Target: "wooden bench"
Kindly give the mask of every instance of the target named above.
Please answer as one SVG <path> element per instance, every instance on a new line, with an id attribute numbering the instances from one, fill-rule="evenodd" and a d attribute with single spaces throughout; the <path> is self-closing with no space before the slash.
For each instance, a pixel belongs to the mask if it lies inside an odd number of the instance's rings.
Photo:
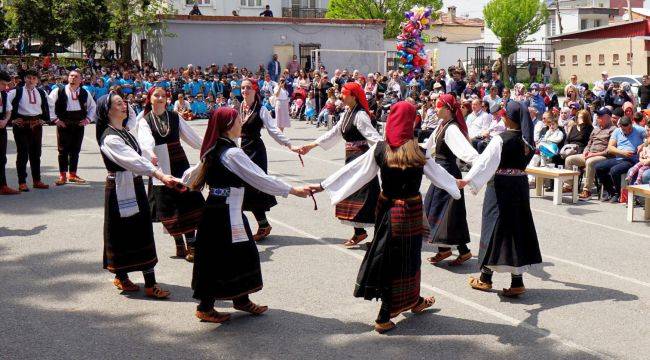
<path id="1" fill-rule="evenodd" d="M 627 207 L 627 222 L 634 222 L 634 196 L 640 196 L 644 198 L 644 220 L 650 220 L 650 185 L 647 184 L 643 185 L 631 185 L 626 187 L 628 192 Z"/>
<path id="2" fill-rule="evenodd" d="M 562 204 L 562 197 L 563 193 L 562 191 L 563 183 L 568 180 L 572 182 L 573 188 L 571 200 L 571 203 L 576 203 L 578 200 L 578 189 L 579 187 L 578 180 L 580 173 L 576 171 L 562 169 L 543 167 L 527 167 L 526 172 L 530 175 L 535 176 L 536 185 L 535 190 L 535 197 L 543 197 L 544 192 L 543 185 L 543 179 L 553 179 L 554 184 L 553 197 L 553 202 L 556 206 Z"/>

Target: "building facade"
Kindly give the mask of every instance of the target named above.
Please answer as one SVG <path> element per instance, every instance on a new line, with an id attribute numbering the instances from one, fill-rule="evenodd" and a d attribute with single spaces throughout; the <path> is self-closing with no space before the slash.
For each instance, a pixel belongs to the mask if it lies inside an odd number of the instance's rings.
<path id="1" fill-rule="evenodd" d="M 179 15 L 188 15 L 194 4 L 197 4 L 202 14 L 208 16 L 232 16 L 234 11 L 240 16 L 248 16 L 252 17 L 257 16 L 264 10 L 268 4 L 275 17 L 324 18 L 330 0 L 171 0 L 173 7 Z"/>
<path id="2" fill-rule="evenodd" d="M 649 65 L 650 37 L 650 20 L 637 20 L 630 22 L 623 22 L 603 27 L 562 34 L 551 37 L 555 60 L 555 67 L 562 82 L 568 81 L 572 74 L 576 74 L 581 81 L 592 82 L 599 79 L 602 71 L 607 71 L 611 76 L 624 74 L 639 75 L 650 73 Z"/>
<path id="3" fill-rule="evenodd" d="M 256 70 L 260 64 L 266 66 L 273 54 L 278 54 L 279 60 L 283 67 L 295 54 L 300 60 L 302 68 L 311 67 L 312 61 L 312 50 L 321 49 L 320 62 L 330 71 L 336 68 L 358 69 L 365 72 L 382 71 L 385 64 L 385 52 L 382 56 L 384 22 L 380 20 L 353 20 L 243 17 L 225 16 L 185 16 L 178 15 L 165 17 L 167 28 L 174 36 L 165 38 L 159 30 L 154 36 L 134 35 L 132 54 L 134 59 L 151 60 L 158 69 L 182 66 L 189 64 L 204 65 L 214 63 L 220 65 L 231 63 L 237 66 Z M 324 50 L 345 50 L 350 51 L 328 52 Z M 375 51 L 378 53 L 360 53 L 359 51 Z"/>
<path id="4" fill-rule="evenodd" d="M 446 13 L 441 13 L 439 18 L 433 23 L 431 29 L 424 31 L 425 35 L 429 38 L 430 42 L 436 42 L 440 41 L 455 42 L 477 40 L 483 38 L 484 22 L 482 19 L 473 18 L 458 16 L 456 6 L 449 6 Z"/>

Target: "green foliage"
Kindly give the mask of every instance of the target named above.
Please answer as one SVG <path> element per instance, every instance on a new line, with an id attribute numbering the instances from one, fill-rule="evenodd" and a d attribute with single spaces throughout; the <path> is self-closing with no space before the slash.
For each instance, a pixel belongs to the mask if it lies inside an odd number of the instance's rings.
<path id="1" fill-rule="evenodd" d="M 400 32 L 400 23 L 405 20 L 404 13 L 416 5 L 429 6 L 433 9 L 432 20 L 435 19 L 436 13 L 442 6 L 442 0 L 349 0 L 330 0 L 326 16 L 327 18 L 338 19 L 380 19 L 386 21 L 386 26 L 384 30 L 384 38 L 395 38 Z"/>
<path id="2" fill-rule="evenodd" d="M 525 43 L 528 37 L 538 31 L 541 27 L 547 21 L 549 14 L 545 1 L 535 0 L 492 0 L 484 7 L 483 12 L 486 26 L 500 39 L 500 45 L 497 51 L 503 56 L 507 56 L 518 51 L 519 46 Z"/>
<path id="3" fill-rule="evenodd" d="M 44 50 L 51 50 L 58 43 L 64 46 L 68 46 L 74 42 L 74 38 L 68 27 L 63 25 L 69 15 L 65 9 L 65 2 L 53 0 L 14 0 L 9 8 L 11 13 L 10 17 L 14 31 L 18 33 L 23 32 L 29 38 L 37 37 L 41 39 Z"/>

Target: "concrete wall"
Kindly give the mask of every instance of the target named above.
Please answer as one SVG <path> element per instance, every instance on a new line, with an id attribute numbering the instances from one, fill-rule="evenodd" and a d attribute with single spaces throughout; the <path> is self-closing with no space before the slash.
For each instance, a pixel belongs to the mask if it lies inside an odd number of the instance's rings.
<path id="1" fill-rule="evenodd" d="M 159 45 L 153 44 L 157 39 L 148 39 L 148 45 L 150 58 L 158 68 L 178 67 L 189 63 L 203 65 L 213 63 L 219 64 L 232 63 L 239 67 L 245 67 L 255 70 L 259 64 L 268 64 L 276 46 L 290 45 L 297 56 L 300 44 L 320 44 L 320 49 L 343 49 L 383 51 L 383 26 L 368 24 L 321 24 L 245 22 L 169 20 L 168 31 L 174 33 L 176 37 L 163 37 Z M 330 72 L 333 68 L 357 68 L 364 71 L 377 71 L 377 55 L 335 55 L 323 54 L 322 62 Z"/>
<path id="2" fill-rule="evenodd" d="M 602 71 L 607 71 L 611 76 L 627 74 L 640 75 L 646 74 L 648 70 L 648 53 L 645 49 L 645 40 L 641 38 L 617 38 L 613 39 L 591 40 L 578 39 L 557 41 L 553 45 L 555 52 L 555 62 L 559 77 L 562 82 L 567 82 L 572 74 L 576 74 L 580 81 L 592 82 L 599 79 Z M 627 62 L 627 53 L 633 53 L 632 61 Z M 586 55 L 591 55 L 591 62 L 587 64 Z M 613 60 L 616 53 L 619 59 L 617 64 Z M 573 56 L 577 56 L 577 62 L 573 63 Z M 600 55 L 604 56 L 604 61 L 600 62 Z M 561 61 L 564 55 L 564 62 Z"/>

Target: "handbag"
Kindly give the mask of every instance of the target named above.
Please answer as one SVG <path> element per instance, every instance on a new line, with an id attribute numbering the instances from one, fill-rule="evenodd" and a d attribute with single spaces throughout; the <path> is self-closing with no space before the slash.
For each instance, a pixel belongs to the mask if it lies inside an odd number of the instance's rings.
<path id="1" fill-rule="evenodd" d="M 576 144 L 565 144 L 560 151 L 560 156 L 564 159 L 568 157 L 569 156 L 574 155 L 578 153 L 578 145 Z"/>

